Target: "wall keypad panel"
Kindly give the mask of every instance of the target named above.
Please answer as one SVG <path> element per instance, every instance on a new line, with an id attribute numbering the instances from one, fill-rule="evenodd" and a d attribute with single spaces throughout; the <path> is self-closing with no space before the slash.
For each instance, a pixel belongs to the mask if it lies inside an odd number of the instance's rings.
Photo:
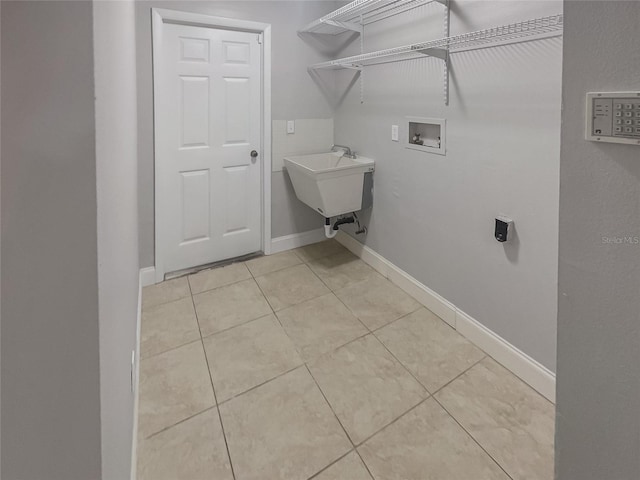
<path id="1" fill-rule="evenodd" d="M 636 144 L 640 145 L 640 92 L 596 92 L 587 94 L 587 109 L 586 140 L 615 143 Z"/>

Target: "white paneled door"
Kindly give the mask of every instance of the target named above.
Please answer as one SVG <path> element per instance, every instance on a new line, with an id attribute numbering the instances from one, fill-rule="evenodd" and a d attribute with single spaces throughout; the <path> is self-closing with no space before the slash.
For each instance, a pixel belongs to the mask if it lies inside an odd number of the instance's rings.
<path id="1" fill-rule="evenodd" d="M 154 74 L 156 157 L 156 242 L 158 267 L 165 273 L 235 257 L 261 250 L 262 237 L 261 172 L 261 40 L 260 34 L 175 24 L 163 24 L 160 42 L 154 42 L 154 61 L 158 62 Z"/>

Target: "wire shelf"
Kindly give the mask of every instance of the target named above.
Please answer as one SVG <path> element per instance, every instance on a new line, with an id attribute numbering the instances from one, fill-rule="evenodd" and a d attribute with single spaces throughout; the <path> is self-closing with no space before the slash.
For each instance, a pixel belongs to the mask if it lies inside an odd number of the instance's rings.
<path id="1" fill-rule="evenodd" d="M 448 6 L 448 0 L 356 0 L 310 23 L 298 31 L 302 33 L 314 33 L 335 35 L 349 31 L 362 31 L 362 26 L 370 24 L 396 15 L 427 4 L 435 2 Z"/>
<path id="2" fill-rule="evenodd" d="M 523 39 L 542 38 L 561 35 L 563 28 L 563 14 L 542 17 L 454 36 L 357 55 L 311 65 L 310 69 L 339 69 L 344 68 L 359 69 L 364 66 L 403 60 L 433 56 L 446 60 L 447 54 L 494 44 L 504 44 Z"/>

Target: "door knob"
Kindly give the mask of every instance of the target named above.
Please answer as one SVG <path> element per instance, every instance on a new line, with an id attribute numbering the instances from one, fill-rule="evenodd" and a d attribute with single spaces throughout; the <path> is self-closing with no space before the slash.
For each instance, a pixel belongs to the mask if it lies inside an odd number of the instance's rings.
<path id="1" fill-rule="evenodd" d="M 256 150 L 252 150 L 250 154 L 250 155 L 252 158 L 256 158 L 258 156 L 258 152 Z"/>

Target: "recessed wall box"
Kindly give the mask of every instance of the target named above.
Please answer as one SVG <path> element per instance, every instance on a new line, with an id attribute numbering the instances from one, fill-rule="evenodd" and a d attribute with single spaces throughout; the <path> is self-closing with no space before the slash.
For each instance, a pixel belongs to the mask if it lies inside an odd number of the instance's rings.
<path id="1" fill-rule="evenodd" d="M 406 128 L 404 131 L 406 148 L 420 151 L 442 155 L 446 155 L 446 120 L 437 118 L 410 117 L 406 117 Z"/>
<path id="2" fill-rule="evenodd" d="M 502 242 L 507 242 L 510 238 L 512 232 L 513 224 L 513 220 L 502 216 L 500 216 L 495 218 L 495 232 L 494 234 L 497 241 Z"/>
<path id="3" fill-rule="evenodd" d="M 586 97 L 586 125 L 585 138 L 591 141 L 640 145 L 640 92 L 589 92 Z"/>

